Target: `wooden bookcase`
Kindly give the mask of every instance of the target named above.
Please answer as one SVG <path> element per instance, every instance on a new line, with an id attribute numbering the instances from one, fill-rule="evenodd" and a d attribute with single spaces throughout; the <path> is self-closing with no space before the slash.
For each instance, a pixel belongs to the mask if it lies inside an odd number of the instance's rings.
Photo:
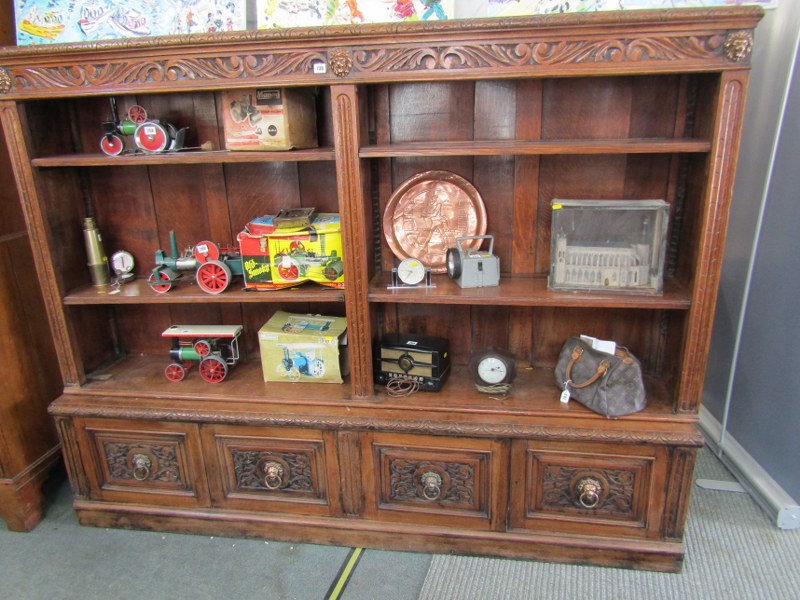
<path id="1" fill-rule="evenodd" d="M 744 106 L 753 31 L 762 13 L 755 7 L 656 12 L 652 11 L 241 33 L 0 51 L 0 112 L 55 338 L 65 390 L 52 407 L 82 524 L 235 535 L 424 551 L 470 553 L 669 570 L 679 570 L 685 552 L 682 541 L 696 452 L 703 439 L 696 428 Z M 333 292 L 308 284 L 295 290 L 257 293 L 233 290 L 211 297 L 190 284 L 160 296 L 145 285 L 154 252 L 174 229 L 180 244 L 231 240 L 252 217 L 294 207 L 342 214 L 346 290 Z M 433 169 L 451 170 L 472 182 L 482 194 L 503 273 L 499 288 L 462 289 L 440 274 L 433 290 L 386 290 L 394 260 L 381 232 L 381 217 L 393 190 L 412 174 Z M 671 205 L 664 295 L 648 296 L 547 291 L 552 198 L 663 199 Z M 190 127 L 190 147 L 210 141 L 221 148 L 221 91 L 256 87 L 307 86 L 317 89 L 319 149 L 268 153 L 201 151 L 110 158 L 99 153 L 100 123 L 108 117 L 108 95 L 122 107 L 135 103 L 167 122 Z M 620 341 L 643 361 L 649 403 L 645 411 L 619 419 L 606 419 L 574 403 L 561 406 L 551 372 L 564 339 L 578 332 Z M 343 385 L 263 383 L 256 331 L 277 309 L 347 316 L 351 372 Z M 453 372 L 442 391 L 394 399 L 373 383 L 371 347 L 383 334 L 399 331 L 449 338 Z M 190 377 L 177 384 L 163 378 L 168 348 L 159 334 L 171 323 L 244 324 L 243 361 L 221 385 Z M 109 253 L 122 247 L 135 254 L 139 279 L 114 295 L 91 287 L 80 229 L 85 215 L 95 216 Z M 471 351 L 492 344 L 513 351 L 520 371 L 509 398 L 497 399 L 475 391 L 465 368 Z M 587 476 L 601 483 L 601 499 L 591 510 L 578 505 L 576 482 Z M 284 466 L 280 489 L 267 489 L 261 472 L 269 460 Z M 432 471 L 444 481 L 436 498 L 424 498 L 420 480 Z M 134 467 L 134 456 L 147 456 L 148 470 Z"/>
<path id="2" fill-rule="evenodd" d="M 60 460 L 60 448 L 54 425 L 47 411 L 48 404 L 60 394 L 62 386 L 41 292 L 32 264 L 33 258 L 29 238 L 21 208 L 6 147 L 2 145 L 0 149 L 0 180 L 7 182 L 0 190 L 0 348 L 4 357 L 3 374 L 4 389 L 0 401 L 0 516 L 11 531 L 29 531 L 38 524 L 45 511 L 45 495 L 42 486 Z M 0 8 L 0 44 L 12 44 L 15 40 L 13 6 L 5 2 Z"/>

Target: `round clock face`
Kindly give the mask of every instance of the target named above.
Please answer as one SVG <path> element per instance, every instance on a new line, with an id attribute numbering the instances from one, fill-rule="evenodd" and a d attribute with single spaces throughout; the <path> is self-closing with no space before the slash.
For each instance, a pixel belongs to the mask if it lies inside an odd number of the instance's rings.
<path id="1" fill-rule="evenodd" d="M 470 372 L 476 384 L 482 386 L 491 386 L 501 384 L 512 384 L 516 373 L 515 361 L 513 355 L 503 350 L 492 348 L 487 348 L 472 355 L 470 361 Z"/>
<path id="2" fill-rule="evenodd" d="M 132 273 L 135 265 L 133 256 L 128 251 L 118 251 L 111 256 L 111 266 L 114 272 L 118 275 L 126 275 Z"/>
<path id="3" fill-rule="evenodd" d="M 485 382 L 489 384 L 495 384 L 500 383 L 508 376 L 508 365 L 495 356 L 487 356 L 478 363 L 477 370 L 478 376 Z"/>
<path id="4" fill-rule="evenodd" d="M 407 258 L 400 262 L 397 269 L 397 275 L 401 282 L 407 285 L 418 285 L 425 277 L 425 266 L 418 259 L 412 258 Z"/>

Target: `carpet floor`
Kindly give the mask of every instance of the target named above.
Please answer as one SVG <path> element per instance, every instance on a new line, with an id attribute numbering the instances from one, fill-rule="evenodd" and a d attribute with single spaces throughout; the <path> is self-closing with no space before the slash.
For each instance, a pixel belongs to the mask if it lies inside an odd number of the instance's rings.
<path id="1" fill-rule="evenodd" d="M 670 599 L 693 600 L 793 600 L 800 597 L 800 530 L 779 530 L 747 494 L 705 489 L 694 485 L 685 537 L 686 553 L 682 573 L 673 574 L 499 559 L 434 555 L 418 600 L 573 600 L 581 598 L 596 600 L 651 600 Z M 731 482 L 732 476 L 709 449 L 700 450 L 695 478 Z"/>

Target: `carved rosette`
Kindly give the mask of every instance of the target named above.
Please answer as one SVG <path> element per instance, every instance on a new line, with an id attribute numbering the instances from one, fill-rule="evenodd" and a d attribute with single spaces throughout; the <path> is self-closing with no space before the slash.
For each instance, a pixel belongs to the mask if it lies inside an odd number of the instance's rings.
<path id="1" fill-rule="evenodd" d="M 311 458 L 307 453 L 283 452 L 279 454 L 264 451 L 233 449 L 231 453 L 233 460 L 234 473 L 237 490 L 264 491 L 278 489 L 267 484 L 266 475 L 269 465 L 280 465 L 283 478 L 279 487 L 282 492 L 309 493 L 313 492 L 313 480 Z"/>
<path id="2" fill-rule="evenodd" d="M 6 94 L 11 90 L 12 86 L 12 82 L 11 77 L 7 69 L 3 67 L 0 67 L 0 94 Z"/>
<path id="3" fill-rule="evenodd" d="M 344 77 L 348 75 L 352 69 L 354 62 L 349 50 L 342 48 L 332 50 L 329 54 L 328 63 L 333 73 L 338 77 Z"/>
<path id="4" fill-rule="evenodd" d="M 108 442 L 103 445 L 105 456 L 111 477 L 116 480 L 131 481 L 146 481 L 182 485 L 176 447 L 171 445 L 161 446 L 115 442 Z M 142 470 L 146 464 L 146 477 L 142 477 Z"/>
<path id="5" fill-rule="evenodd" d="M 753 44 L 753 36 L 751 31 L 744 30 L 740 31 L 731 32 L 727 35 L 723 45 L 726 58 L 733 62 L 741 62 L 747 59 L 751 55 Z"/>
<path id="6" fill-rule="evenodd" d="M 473 465 L 461 463 L 394 458 L 389 461 L 390 487 L 390 498 L 395 501 L 404 501 L 425 499 L 423 476 L 429 473 L 436 473 L 441 479 L 441 490 L 436 499 L 441 502 L 472 507 L 474 503 L 475 493 L 475 474 Z"/>
<path id="7" fill-rule="evenodd" d="M 550 465 L 545 468 L 542 481 L 542 504 L 544 509 L 553 509 L 585 512 L 590 509 L 582 507 L 577 496 L 576 485 L 587 477 L 601 482 L 603 488 L 596 506 L 591 509 L 591 513 L 617 517 L 630 517 L 633 513 L 633 493 L 635 481 L 634 473 L 628 470 L 590 469 Z"/>

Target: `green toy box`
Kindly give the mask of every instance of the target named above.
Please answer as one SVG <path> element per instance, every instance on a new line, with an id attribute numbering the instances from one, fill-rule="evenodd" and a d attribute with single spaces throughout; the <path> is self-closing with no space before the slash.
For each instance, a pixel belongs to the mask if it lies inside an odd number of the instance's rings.
<path id="1" fill-rule="evenodd" d="M 264 381 L 273 382 L 342 383 L 349 370 L 349 364 L 347 352 L 346 318 L 305 314 L 293 314 L 278 310 L 258 331 Z"/>

